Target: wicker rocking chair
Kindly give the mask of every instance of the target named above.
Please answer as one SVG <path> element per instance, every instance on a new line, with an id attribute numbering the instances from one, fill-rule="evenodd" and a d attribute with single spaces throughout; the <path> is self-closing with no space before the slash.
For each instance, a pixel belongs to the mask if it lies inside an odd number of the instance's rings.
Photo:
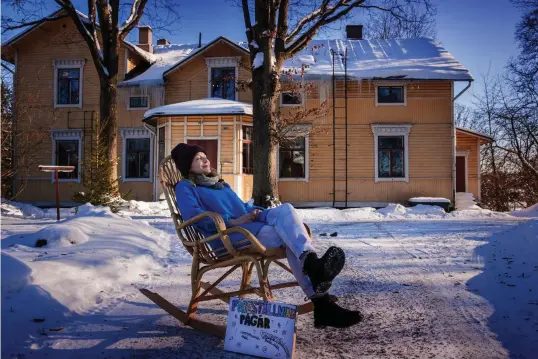
<path id="1" fill-rule="evenodd" d="M 273 300 L 273 290 L 288 287 L 298 286 L 298 282 L 288 282 L 271 285 L 268 278 L 270 264 L 274 263 L 290 273 L 290 268 L 279 260 L 286 259 L 285 248 L 266 248 L 248 231 L 240 227 L 227 228 L 221 216 L 213 212 L 205 212 L 186 221 L 182 218 L 176 201 L 175 186 L 181 179 L 181 174 L 176 168 L 172 159 L 169 155 L 160 164 L 160 178 L 178 237 L 192 257 L 191 277 L 192 295 L 186 312 L 180 309 L 159 295 L 146 289 L 139 289 L 143 294 L 164 310 L 184 324 L 208 334 L 224 337 L 226 328 L 224 325 L 218 325 L 196 318 L 199 303 L 212 300 L 221 300 L 229 304 L 230 297 L 235 296 L 243 297 L 248 294 L 255 294 L 267 301 Z M 239 289 L 235 291 L 224 292 L 216 286 L 238 269 L 242 270 L 242 277 Z M 214 222 L 218 233 L 205 238 L 193 225 L 204 217 L 210 217 Z M 212 283 L 202 281 L 203 275 L 218 268 L 229 268 L 224 274 Z M 304 314 L 313 311 L 312 301 L 298 306 L 298 314 Z M 241 232 L 245 238 L 233 246 L 228 235 L 235 232 Z M 214 250 L 207 243 L 219 237 L 225 246 Z M 251 276 L 255 267 L 258 278 L 259 286 L 255 287 L 251 286 Z M 310 229 L 305 225 L 310 236 Z"/>

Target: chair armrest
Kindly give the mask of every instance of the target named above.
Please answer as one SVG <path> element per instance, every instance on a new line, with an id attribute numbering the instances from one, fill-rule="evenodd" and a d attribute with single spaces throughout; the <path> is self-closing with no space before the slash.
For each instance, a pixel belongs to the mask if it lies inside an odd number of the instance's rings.
<path id="1" fill-rule="evenodd" d="M 262 245 L 254 235 L 247 230 L 241 227 L 231 227 L 219 233 L 210 236 L 203 239 L 198 242 L 205 243 L 222 237 L 224 243 L 226 239 L 229 241 L 228 235 L 234 233 L 238 232 L 243 234 L 245 238 L 249 241 L 260 254 L 264 254 L 266 251 L 266 247 Z M 236 254 L 231 252 L 232 256 Z M 235 253 L 235 247 L 234 250 Z"/>
<path id="2" fill-rule="evenodd" d="M 207 217 L 211 218 L 215 224 L 216 228 L 219 233 L 227 229 L 224 221 L 220 215 L 218 213 L 214 212 L 208 212 L 210 211 L 199 214 L 194 217 L 179 224 L 178 229 L 183 229 L 188 226 L 194 225 L 197 222 Z"/>

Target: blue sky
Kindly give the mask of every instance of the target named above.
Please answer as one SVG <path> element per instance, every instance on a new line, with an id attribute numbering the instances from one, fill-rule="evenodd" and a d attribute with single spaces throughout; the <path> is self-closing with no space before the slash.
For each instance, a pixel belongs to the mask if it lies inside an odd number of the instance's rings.
<path id="1" fill-rule="evenodd" d="M 433 0 L 438 7 L 437 22 L 438 39 L 449 52 L 472 73 L 476 80 L 471 89 L 478 92 L 480 76 L 489 70 L 492 75 L 502 72 L 509 58 L 517 54 L 517 46 L 514 40 L 514 31 L 521 14 L 508 0 Z M 160 37 L 165 37 L 173 43 L 193 43 L 198 41 L 198 33 L 202 31 L 204 43 L 222 35 L 236 41 L 246 40 L 241 9 L 233 6 L 227 0 L 179 0 L 181 20 L 174 28 L 174 34 L 162 33 L 154 34 L 154 41 Z M 457 101 L 461 103 L 470 104 L 473 98 L 470 90 Z M 322 37 L 341 37 L 343 33 L 338 27 Z M 75 0 L 75 3 L 81 11 L 86 12 L 87 1 Z M 132 32 L 127 39 L 136 43 L 138 38 L 137 30 Z M 361 23 L 361 10 L 355 12 L 353 23 Z M 5 16 L 11 12 L 2 3 L 2 10 Z M 49 0 L 51 11 L 55 9 L 53 2 Z M 464 87 L 463 84 L 456 87 L 456 91 Z"/>

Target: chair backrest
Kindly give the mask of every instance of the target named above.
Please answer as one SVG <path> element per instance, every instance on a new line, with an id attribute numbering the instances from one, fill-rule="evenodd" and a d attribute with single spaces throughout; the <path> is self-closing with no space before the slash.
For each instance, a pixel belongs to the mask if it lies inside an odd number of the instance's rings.
<path id="1" fill-rule="evenodd" d="M 175 188 L 176 185 L 182 178 L 181 174 L 177 168 L 171 156 L 166 156 L 161 162 L 159 167 L 160 179 L 168 205 L 177 235 L 184 245 L 187 242 L 193 242 L 204 237 L 197 229 L 192 226 L 186 226 L 183 230 L 179 229 L 179 226 L 183 221 L 177 202 Z M 193 247 L 185 245 L 185 248 L 193 255 Z"/>

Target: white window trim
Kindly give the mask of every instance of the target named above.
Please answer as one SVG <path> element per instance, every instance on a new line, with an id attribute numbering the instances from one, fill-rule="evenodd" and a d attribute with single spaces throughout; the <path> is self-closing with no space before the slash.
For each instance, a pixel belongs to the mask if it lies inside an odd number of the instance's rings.
<path id="1" fill-rule="evenodd" d="M 301 102 L 298 104 L 284 104 L 283 101 L 283 94 L 286 93 L 291 93 L 294 91 L 284 91 L 280 93 L 280 107 L 297 107 L 304 106 L 305 102 L 305 93 L 304 91 L 300 91 L 301 98 Z"/>
<path id="2" fill-rule="evenodd" d="M 82 108 L 83 98 L 83 70 L 86 60 L 56 60 L 53 62 L 54 68 L 54 108 Z M 57 94 L 58 90 L 58 69 L 80 69 L 79 86 L 79 104 L 58 104 L 58 98 Z"/>
<path id="3" fill-rule="evenodd" d="M 150 104 L 149 102 L 150 100 L 148 95 L 129 95 L 128 100 L 127 107 L 129 111 L 144 110 L 146 110 L 150 108 Z M 131 107 L 130 104 L 130 98 L 132 97 L 146 97 L 147 99 L 146 104 L 147 102 L 147 106 L 145 107 Z"/>
<path id="4" fill-rule="evenodd" d="M 121 178 L 123 183 L 128 182 L 148 182 L 153 183 L 153 164 L 154 160 L 153 156 L 154 152 L 154 139 L 155 135 L 150 131 L 143 127 L 137 127 L 133 128 L 121 128 L 120 132 L 122 139 L 122 174 Z M 126 167 L 127 139 L 147 139 L 150 138 L 150 151 L 149 160 L 150 158 L 149 169 L 150 173 L 148 178 L 126 178 Z"/>
<path id="5" fill-rule="evenodd" d="M 208 97 L 212 97 L 212 78 L 211 76 L 213 68 L 235 68 L 235 86 L 234 84 L 235 95 L 234 100 L 238 102 L 238 97 L 237 82 L 239 74 L 239 65 L 241 61 L 241 57 L 208 57 L 205 58 L 208 71 Z"/>
<path id="6" fill-rule="evenodd" d="M 309 182 L 309 141 L 310 137 L 309 133 L 311 129 L 312 125 L 294 125 L 294 128 L 289 131 L 294 132 L 296 131 L 300 133 L 300 137 L 304 136 L 305 140 L 305 178 L 299 177 L 290 177 L 280 178 L 280 165 L 279 161 L 280 157 L 280 146 L 278 146 L 277 151 L 277 160 L 278 182 Z M 294 136 L 298 134 L 295 132 Z"/>
<path id="7" fill-rule="evenodd" d="M 65 179 L 59 178 L 59 182 L 74 182 L 79 183 L 81 182 L 82 174 L 81 159 L 82 161 L 82 151 L 83 131 L 80 129 L 58 129 L 56 130 L 51 130 L 52 146 L 52 164 L 57 166 L 56 159 L 56 141 L 63 140 L 78 140 L 78 177 L 73 179 Z M 55 175 L 53 171 L 51 174 L 51 183 L 55 183 Z"/>
<path id="8" fill-rule="evenodd" d="M 469 174 L 468 167 L 468 162 L 469 150 L 456 150 L 456 157 L 464 157 L 465 159 L 465 193 L 467 193 L 469 189 L 468 184 L 468 172 Z"/>
<path id="9" fill-rule="evenodd" d="M 372 124 L 371 126 L 374 137 L 375 170 L 375 183 L 380 182 L 409 182 L 409 145 L 408 139 L 412 125 L 413 124 Z M 391 178 L 383 177 L 379 177 L 378 158 L 378 136 L 404 136 L 404 163 L 405 177 L 395 177 Z"/>
<path id="10" fill-rule="evenodd" d="M 407 106 L 407 85 L 404 83 L 376 83 L 375 86 L 375 95 L 374 93 L 375 101 L 375 105 L 376 107 L 381 106 Z M 378 87 L 403 87 L 403 91 L 404 101 L 403 103 L 379 103 L 378 100 Z"/>
<path id="11" fill-rule="evenodd" d="M 240 157 L 239 155 L 240 173 L 242 175 L 254 175 L 252 174 L 247 174 L 243 172 L 243 128 L 244 126 L 249 127 L 253 127 L 253 124 L 251 123 L 240 123 L 240 128 L 241 126 L 240 133 L 240 152 L 239 150 Z"/>

